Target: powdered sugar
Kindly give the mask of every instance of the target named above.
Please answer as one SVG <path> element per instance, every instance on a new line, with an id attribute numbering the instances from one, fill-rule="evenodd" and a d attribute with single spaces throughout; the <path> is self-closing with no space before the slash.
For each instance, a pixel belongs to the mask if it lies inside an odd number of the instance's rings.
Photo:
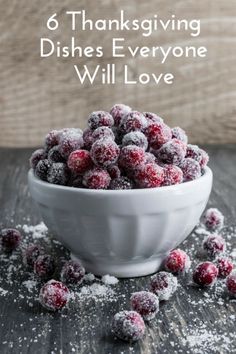
<path id="1" fill-rule="evenodd" d="M 108 274 L 103 276 L 102 277 L 101 279 L 103 283 L 107 285 L 114 285 L 118 283 L 120 281 L 117 278 Z"/>

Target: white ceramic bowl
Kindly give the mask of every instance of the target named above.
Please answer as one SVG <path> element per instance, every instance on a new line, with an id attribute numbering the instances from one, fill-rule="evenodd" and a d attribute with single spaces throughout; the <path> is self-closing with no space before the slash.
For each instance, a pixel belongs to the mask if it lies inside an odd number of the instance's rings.
<path id="1" fill-rule="evenodd" d="M 120 277 L 131 277 L 147 275 L 156 272 L 166 254 L 181 243 L 190 233 L 196 225 L 207 203 L 212 188 L 212 173 L 210 169 L 206 168 L 204 175 L 193 181 L 177 185 L 158 188 L 116 191 L 110 190 L 95 190 L 81 189 L 55 185 L 44 182 L 35 177 L 32 171 L 29 171 L 28 178 L 31 195 L 36 202 L 45 223 L 58 240 L 71 251 L 72 256 L 81 260 L 86 270 L 97 275 L 111 274 Z"/>

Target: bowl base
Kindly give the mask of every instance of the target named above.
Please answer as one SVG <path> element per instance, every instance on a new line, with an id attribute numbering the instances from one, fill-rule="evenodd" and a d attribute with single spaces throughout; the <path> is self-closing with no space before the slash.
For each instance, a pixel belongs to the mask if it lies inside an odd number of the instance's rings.
<path id="1" fill-rule="evenodd" d="M 130 263 L 122 263 L 116 264 L 112 263 L 94 263 L 85 261 L 80 259 L 73 254 L 70 255 L 73 260 L 79 260 L 83 265 L 86 270 L 86 272 L 91 273 L 98 276 L 102 276 L 107 274 L 115 276 L 119 278 L 124 278 L 139 277 L 149 275 L 154 273 L 158 271 L 165 256 L 160 257 L 153 259 L 135 263 L 136 262 Z"/>

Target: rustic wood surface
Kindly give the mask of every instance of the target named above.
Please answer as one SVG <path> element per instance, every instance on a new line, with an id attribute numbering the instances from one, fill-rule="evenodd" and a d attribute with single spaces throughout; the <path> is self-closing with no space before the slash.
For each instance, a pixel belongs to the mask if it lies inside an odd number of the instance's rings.
<path id="1" fill-rule="evenodd" d="M 38 289 L 40 284 L 35 285 L 30 293 L 21 283 L 33 278 L 22 266 L 20 253 L 16 252 L 10 259 L 0 254 L 0 354 L 41 353 L 68 354 L 73 353 L 84 354 L 153 353 L 163 354 L 182 353 L 187 354 L 236 353 L 235 318 L 236 302 L 228 296 L 225 292 L 218 294 L 214 287 L 212 290 L 202 290 L 186 284 L 186 279 L 181 281 L 181 285 L 170 301 L 162 304 L 156 320 L 149 326 L 144 339 L 136 344 L 127 344 L 113 338 L 110 332 L 110 324 L 113 314 L 120 309 L 128 308 L 130 292 L 148 287 L 150 276 L 128 280 L 122 280 L 113 288 L 118 297 L 111 297 L 110 301 L 98 301 L 86 299 L 72 303 L 71 307 L 67 310 L 53 314 L 42 309 L 37 300 Z M 29 149 L 0 149 L 0 227 L 21 224 L 35 224 L 39 222 L 40 218 L 29 195 L 27 185 L 27 173 L 28 167 L 27 160 L 31 152 Z M 236 146 L 228 145 L 224 147 L 207 147 L 211 157 L 210 165 L 214 173 L 214 185 L 208 206 L 217 206 L 226 216 L 226 227 L 223 232 L 228 238 L 230 248 L 236 250 L 236 231 L 235 227 L 236 205 L 236 189 L 235 185 L 236 175 Z M 181 247 L 194 253 L 202 239 L 200 235 L 193 234 Z M 46 245 L 59 259 L 65 255 L 65 250 L 51 240 Z M 204 347 L 190 346 L 189 335 L 200 343 L 204 339 L 201 329 L 210 336 L 210 341 L 206 340 Z"/>
<path id="2" fill-rule="evenodd" d="M 40 145 L 42 137 L 49 129 L 67 126 L 85 126 L 86 118 L 91 111 L 101 109 L 108 110 L 115 102 L 124 102 L 138 110 L 153 111 L 164 117 L 170 125 L 180 125 L 187 130 L 192 142 L 205 143 L 236 143 L 236 76 L 235 61 L 236 53 L 235 49 L 236 27 L 235 21 L 236 5 L 235 0 L 207 0 L 203 1 L 191 0 L 152 0 L 148 1 L 130 0 L 108 0 L 90 1 L 66 0 L 62 1 L 52 0 L 30 1 L 32 0 L 10 1 L 0 0 L 0 146 L 31 146 Z M 167 19 L 173 14 L 178 18 L 201 19 L 201 33 L 199 37 L 192 37 L 186 32 L 159 32 L 149 37 L 138 36 L 136 32 L 130 32 L 125 36 L 127 45 L 137 46 L 184 45 L 206 46 L 208 50 L 208 58 L 200 59 L 173 58 L 161 66 L 157 59 L 128 58 L 112 58 L 109 48 L 113 32 L 76 33 L 79 38 L 79 46 L 102 45 L 105 49 L 105 58 L 78 59 L 39 58 L 39 38 L 45 36 L 66 45 L 72 33 L 69 28 L 69 24 L 64 15 L 65 11 L 85 9 L 92 19 L 116 17 L 121 9 L 125 10 L 129 18 L 151 18 L 155 12 L 160 18 Z M 134 78 L 138 74 L 144 72 L 152 73 L 173 72 L 176 78 L 173 85 L 124 85 L 119 82 L 115 86 L 101 85 L 98 81 L 92 86 L 88 84 L 81 85 L 76 76 L 72 65 L 77 64 L 82 65 L 86 63 L 93 68 L 98 64 L 106 64 L 112 62 L 117 64 L 119 80 L 121 76 L 121 68 L 126 62 Z M 59 15 L 59 20 L 64 24 L 55 32 L 50 33 L 46 28 L 46 20 L 56 11 Z"/>

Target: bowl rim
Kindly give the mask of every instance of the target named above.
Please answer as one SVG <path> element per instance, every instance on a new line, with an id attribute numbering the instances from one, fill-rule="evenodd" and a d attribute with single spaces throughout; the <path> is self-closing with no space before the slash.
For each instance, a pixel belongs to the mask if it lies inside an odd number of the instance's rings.
<path id="1" fill-rule="evenodd" d="M 194 186 L 198 185 L 209 179 L 212 179 L 213 175 L 212 171 L 207 165 L 204 169 L 204 174 L 200 177 L 194 180 L 174 185 L 158 187 L 150 188 L 141 188 L 126 190 L 92 189 L 80 188 L 68 186 L 64 186 L 50 183 L 45 181 L 40 180 L 34 173 L 32 168 L 28 172 L 28 179 L 32 181 L 41 187 L 46 188 L 53 190 L 58 190 L 71 192 L 76 193 L 90 194 L 99 195 L 124 195 L 129 194 L 133 195 L 142 192 L 147 194 L 150 193 L 157 192 L 161 193 L 170 191 L 171 192 L 178 192 L 184 190 L 188 188 L 194 188 Z"/>

